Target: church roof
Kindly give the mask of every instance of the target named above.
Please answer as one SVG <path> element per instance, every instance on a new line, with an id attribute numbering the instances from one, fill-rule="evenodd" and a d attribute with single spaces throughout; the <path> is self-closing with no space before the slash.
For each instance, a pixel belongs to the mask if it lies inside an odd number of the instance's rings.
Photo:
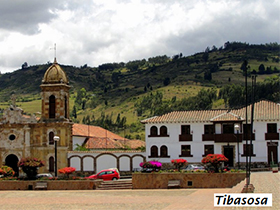
<path id="1" fill-rule="evenodd" d="M 47 70 L 44 75 L 42 83 L 45 84 L 63 83 L 68 84 L 69 82 L 65 73 L 58 63 L 57 62 L 56 57 L 54 61 L 54 62 Z"/>
<path id="2" fill-rule="evenodd" d="M 177 111 L 171 112 L 163 115 L 150 118 L 140 121 L 143 123 L 191 123 L 200 122 L 233 121 L 244 121 L 246 118 L 246 107 L 238 109 L 224 110 L 226 109 L 201 110 Z M 254 106 L 254 121 L 261 121 L 265 120 L 274 121 L 280 121 L 280 104 L 276 103 L 266 100 L 262 100 L 255 103 Z M 247 107 L 247 117 L 249 123 L 251 119 L 251 110 L 252 104 Z"/>

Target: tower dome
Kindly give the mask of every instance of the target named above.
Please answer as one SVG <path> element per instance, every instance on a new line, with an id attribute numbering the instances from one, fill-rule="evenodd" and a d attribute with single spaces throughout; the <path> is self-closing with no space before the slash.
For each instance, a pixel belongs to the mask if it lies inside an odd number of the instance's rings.
<path id="1" fill-rule="evenodd" d="M 44 84 L 51 84 L 60 83 L 69 84 L 69 82 L 65 73 L 57 62 L 55 57 L 54 63 L 47 69 L 47 70 L 44 75 L 42 82 Z"/>

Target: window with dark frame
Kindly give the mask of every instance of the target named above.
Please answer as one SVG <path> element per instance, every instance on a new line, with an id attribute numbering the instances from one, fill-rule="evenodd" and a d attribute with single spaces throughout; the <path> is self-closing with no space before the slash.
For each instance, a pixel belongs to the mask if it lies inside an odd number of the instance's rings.
<path id="1" fill-rule="evenodd" d="M 51 156 L 49 159 L 49 172 L 54 172 L 54 157 Z"/>
<path id="2" fill-rule="evenodd" d="M 49 98 L 49 118 L 55 118 L 56 107 L 55 100 L 56 102 L 55 97 L 54 94 L 53 96 L 52 94 Z"/>
<path id="3" fill-rule="evenodd" d="M 160 136 L 167 136 L 167 127 L 165 126 L 161 126 L 160 129 Z"/>
<path id="4" fill-rule="evenodd" d="M 243 147 L 243 154 L 240 156 L 256 156 L 253 152 L 253 145 L 247 144 L 248 145 L 244 144 Z"/>
<path id="5" fill-rule="evenodd" d="M 191 157 L 192 156 L 191 153 L 191 145 L 181 145 L 181 153 L 180 157 Z"/>
<path id="6" fill-rule="evenodd" d="M 223 125 L 223 134 L 233 134 L 234 132 L 234 124 L 232 123 L 226 123 L 224 124 Z"/>
<path id="7" fill-rule="evenodd" d="M 160 147 L 160 157 L 168 157 L 168 150 L 167 146 L 164 145 Z"/>
<path id="8" fill-rule="evenodd" d="M 267 133 L 277 133 L 277 124 L 275 123 L 267 123 Z"/>
<path id="9" fill-rule="evenodd" d="M 214 125 L 204 125 L 204 134 L 214 134 Z"/>
<path id="10" fill-rule="evenodd" d="M 158 157 L 158 147 L 156 146 L 152 146 L 150 150 L 150 155 L 151 153 L 150 157 Z"/>
<path id="11" fill-rule="evenodd" d="M 150 129 L 150 135 L 153 136 L 157 136 L 158 135 L 158 131 L 156 126 L 152 126 Z"/>
<path id="12" fill-rule="evenodd" d="M 214 145 L 204 145 L 204 154 L 205 156 L 209 154 L 214 154 Z"/>
<path id="13" fill-rule="evenodd" d="M 181 133 L 182 135 L 187 134 L 191 134 L 190 131 L 190 125 L 181 125 Z"/>
<path id="14" fill-rule="evenodd" d="M 49 134 L 49 145 L 54 145 L 54 134 L 55 133 L 51 132 Z"/>
<path id="15" fill-rule="evenodd" d="M 251 132 L 251 124 L 246 124 L 248 125 L 244 124 L 243 125 L 243 133 L 245 134 L 247 130 L 247 134 L 250 134 Z"/>

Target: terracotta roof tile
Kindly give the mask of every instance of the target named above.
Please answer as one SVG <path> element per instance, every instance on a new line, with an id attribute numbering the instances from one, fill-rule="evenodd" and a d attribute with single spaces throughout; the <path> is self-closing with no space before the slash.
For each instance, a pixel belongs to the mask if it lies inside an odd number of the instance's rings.
<path id="1" fill-rule="evenodd" d="M 89 137 L 87 140 L 86 144 L 86 148 L 91 149 L 118 149 L 128 147 L 132 149 L 135 149 L 142 146 L 145 146 L 145 142 L 140 140 L 133 140 L 127 139 L 111 132 L 105 129 L 98 126 L 94 126 L 81 124 L 75 124 L 77 123 L 73 124 L 72 132 L 73 136 L 78 136 Z"/>
<path id="2" fill-rule="evenodd" d="M 140 121 L 145 124 L 146 123 L 188 123 L 199 122 L 222 121 L 233 121 L 240 120 L 239 117 L 243 120 L 245 120 L 246 110 L 245 106 L 244 108 L 238 109 L 226 110 L 222 109 L 204 110 L 179 111 L 176 111 L 159 116 L 153 117 Z M 280 104 L 265 100 L 257 102 L 254 106 L 254 120 L 257 121 L 265 120 L 278 121 L 280 120 Z M 247 115 L 248 123 L 251 119 L 251 104 L 247 108 Z"/>

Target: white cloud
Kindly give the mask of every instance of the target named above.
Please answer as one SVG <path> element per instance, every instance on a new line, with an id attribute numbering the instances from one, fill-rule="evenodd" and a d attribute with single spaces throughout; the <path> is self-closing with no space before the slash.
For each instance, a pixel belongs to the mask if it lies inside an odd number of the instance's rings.
<path id="1" fill-rule="evenodd" d="M 181 52 L 186 56 L 203 50 L 208 46 L 221 46 L 227 41 L 240 41 L 250 43 L 260 43 L 279 42 L 279 11 L 280 7 L 279 1 L 255 0 L 242 1 L 236 0 L 176 0 L 172 1 L 164 0 L 149 1 L 145 0 L 95 0 L 77 1 L 79 0 L 57 1 L 16 0 L 10 1 L 0 0 L 1 5 L 0 14 L 0 71 L 2 72 L 18 69 L 25 60 L 31 65 L 45 63 L 53 59 L 53 51 L 48 49 L 57 43 L 57 52 L 58 62 L 68 65 L 79 66 L 85 64 L 96 66 L 108 62 L 126 62 L 130 60 L 142 59 L 164 54 L 171 56 Z"/>

